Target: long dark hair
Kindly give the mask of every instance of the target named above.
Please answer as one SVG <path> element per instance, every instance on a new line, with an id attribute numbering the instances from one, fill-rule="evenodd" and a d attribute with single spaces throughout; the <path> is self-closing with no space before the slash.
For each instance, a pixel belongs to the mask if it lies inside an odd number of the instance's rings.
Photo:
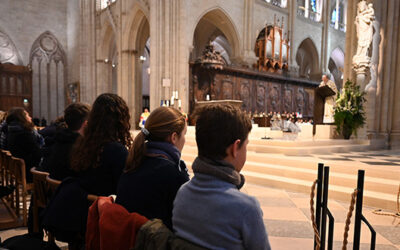
<path id="1" fill-rule="evenodd" d="M 109 142 L 118 142 L 129 148 L 132 143 L 132 138 L 130 132 L 130 118 L 129 109 L 126 103 L 122 98 L 115 94 L 105 93 L 98 96 L 93 105 L 88 120 L 88 124 L 84 131 L 84 136 L 79 138 L 75 144 L 72 152 L 71 165 L 71 169 L 78 171 L 86 170 L 92 167 L 94 168 L 98 167 L 100 155 L 104 145 Z"/>
<path id="2" fill-rule="evenodd" d="M 23 128 L 27 130 L 32 131 L 34 127 L 34 124 L 26 119 L 26 113 L 25 115 L 26 110 L 24 108 L 18 107 L 14 107 L 9 110 L 8 113 L 6 120 L 6 123 L 9 124 L 13 122 L 16 122 L 22 125 Z"/>
<path id="3" fill-rule="evenodd" d="M 145 129 L 147 129 L 150 135 L 146 136 L 142 131 L 135 137 L 132 148 L 130 149 L 126 165 L 125 172 L 129 172 L 139 167 L 146 153 L 145 141 L 166 141 L 171 134 L 175 132 L 181 137 L 186 124 L 185 118 L 181 112 L 174 108 L 164 107 L 160 107 L 151 112 L 151 113 L 147 119 L 145 125 Z"/>

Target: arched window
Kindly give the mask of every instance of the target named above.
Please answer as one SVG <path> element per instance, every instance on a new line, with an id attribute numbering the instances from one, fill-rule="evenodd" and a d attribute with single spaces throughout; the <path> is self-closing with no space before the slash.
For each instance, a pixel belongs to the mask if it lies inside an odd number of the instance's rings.
<path id="1" fill-rule="evenodd" d="M 276 6 L 283 8 L 286 8 L 287 6 L 287 0 L 264 0 L 264 1 L 273 5 Z"/>
<path id="2" fill-rule="evenodd" d="M 115 2 L 117 0 L 97 0 L 97 4 L 96 5 L 98 10 L 101 10 L 105 8 L 109 5 Z"/>
<path id="3" fill-rule="evenodd" d="M 322 3 L 324 2 L 321 0 L 297 0 L 298 8 L 297 14 L 304 17 L 312 20 L 317 22 L 321 21 Z"/>
<path id="4" fill-rule="evenodd" d="M 334 29 L 340 30 L 345 32 L 346 26 L 346 18 L 345 7 L 347 3 L 347 1 L 345 0 L 334 0 L 331 7 L 331 17 L 330 21 L 331 27 L 336 28 Z"/>

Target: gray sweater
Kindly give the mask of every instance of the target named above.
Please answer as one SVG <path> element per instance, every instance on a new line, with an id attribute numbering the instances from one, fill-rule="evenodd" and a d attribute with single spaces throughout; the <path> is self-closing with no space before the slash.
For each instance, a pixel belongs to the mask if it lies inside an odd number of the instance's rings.
<path id="1" fill-rule="evenodd" d="M 195 176 L 188 182 L 181 187 L 176 196 L 174 203 L 172 222 L 174 231 L 178 236 L 204 247 L 212 249 L 226 249 L 233 250 L 240 249 L 257 250 L 270 249 L 268 238 L 263 221 L 262 211 L 258 202 L 255 198 L 240 192 L 235 185 L 208 174 L 195 173 Z"/>

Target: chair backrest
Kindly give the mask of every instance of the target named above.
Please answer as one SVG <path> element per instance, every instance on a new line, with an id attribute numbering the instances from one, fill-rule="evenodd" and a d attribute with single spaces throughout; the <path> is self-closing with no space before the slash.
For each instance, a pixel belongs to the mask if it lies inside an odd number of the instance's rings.
<path id="1" fill-rule="evenodd" d="M 39 171 L 34 167 L 30 170 L 33 176 L 34 191 L 35 197 L 34 195 L 35 203 L 38 207 L 45 208 L 47 204 L 47 197 L 49 189 L 49 185 L 46 180 L 46 177 L 50 174 L 47 172 Z"/>
<path id="2" fill-rule="evenodd" d="M 15 179 L 16 183 L 16 185 L 21 185 L 22 187 L 22 191 L 25 192 L 27 191 L 26 174 L 26 172 L 25 163 L 23 159 L 18 158 L 11 156 L 11 160 L 10 169 L 11 173 Z"/>
<path id="3" fill-rule="evenodd" d="M 52 179 L 48 174 L 46 177 L 46 180 L 49 185 L 49 187 L 52 193 L 54 193 L 57 188 L 61 183 L 61 181 L 54 179 Z"/>

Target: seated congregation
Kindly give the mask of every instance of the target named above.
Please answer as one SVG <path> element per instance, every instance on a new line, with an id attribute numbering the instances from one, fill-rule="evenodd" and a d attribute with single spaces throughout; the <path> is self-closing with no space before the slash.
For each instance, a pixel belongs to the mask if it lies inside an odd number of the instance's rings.
<path id="1" fill-rule="evenodd" d="M 1 149 L 14 157 L 23 159 L 25 163 L 26 183 L 34 184 L 28 218 L 28 238 L 43 239 L 43 233 L 48 232 L 48 240 L 56 250 L 54 239 L 68 243 L 70 249 L 270 249 L 259 201 L 239 191 L 245 181 L 240 172 L 246 161 L 248 137 L 252 127 L 250 118 L 243 112 L 229 105 L 208 105 L 196 111 L 196 137 L 198 156 L 192 165 L 194 175 L 190 180 L 188 170 L 181 156 L 187 129 L 186 117 L 179 110 L 169 107 L 159 107 L 151 112 L 141 130 L 133 140 L 131 133 L 129 109 L 122 98 L 114 94 L 101 94 L 91 106 L 79 103 L 71 104 L 65 109 L 63 119 L 37 132 L 28 113 L 22 108 L 11 109 L 1 127 Z M 7 248 L 7 244 L 30 244 L 18 236 L 4 242 L 3 247 Z M 41 182 L 45 188 L 40 191 Z"/>

